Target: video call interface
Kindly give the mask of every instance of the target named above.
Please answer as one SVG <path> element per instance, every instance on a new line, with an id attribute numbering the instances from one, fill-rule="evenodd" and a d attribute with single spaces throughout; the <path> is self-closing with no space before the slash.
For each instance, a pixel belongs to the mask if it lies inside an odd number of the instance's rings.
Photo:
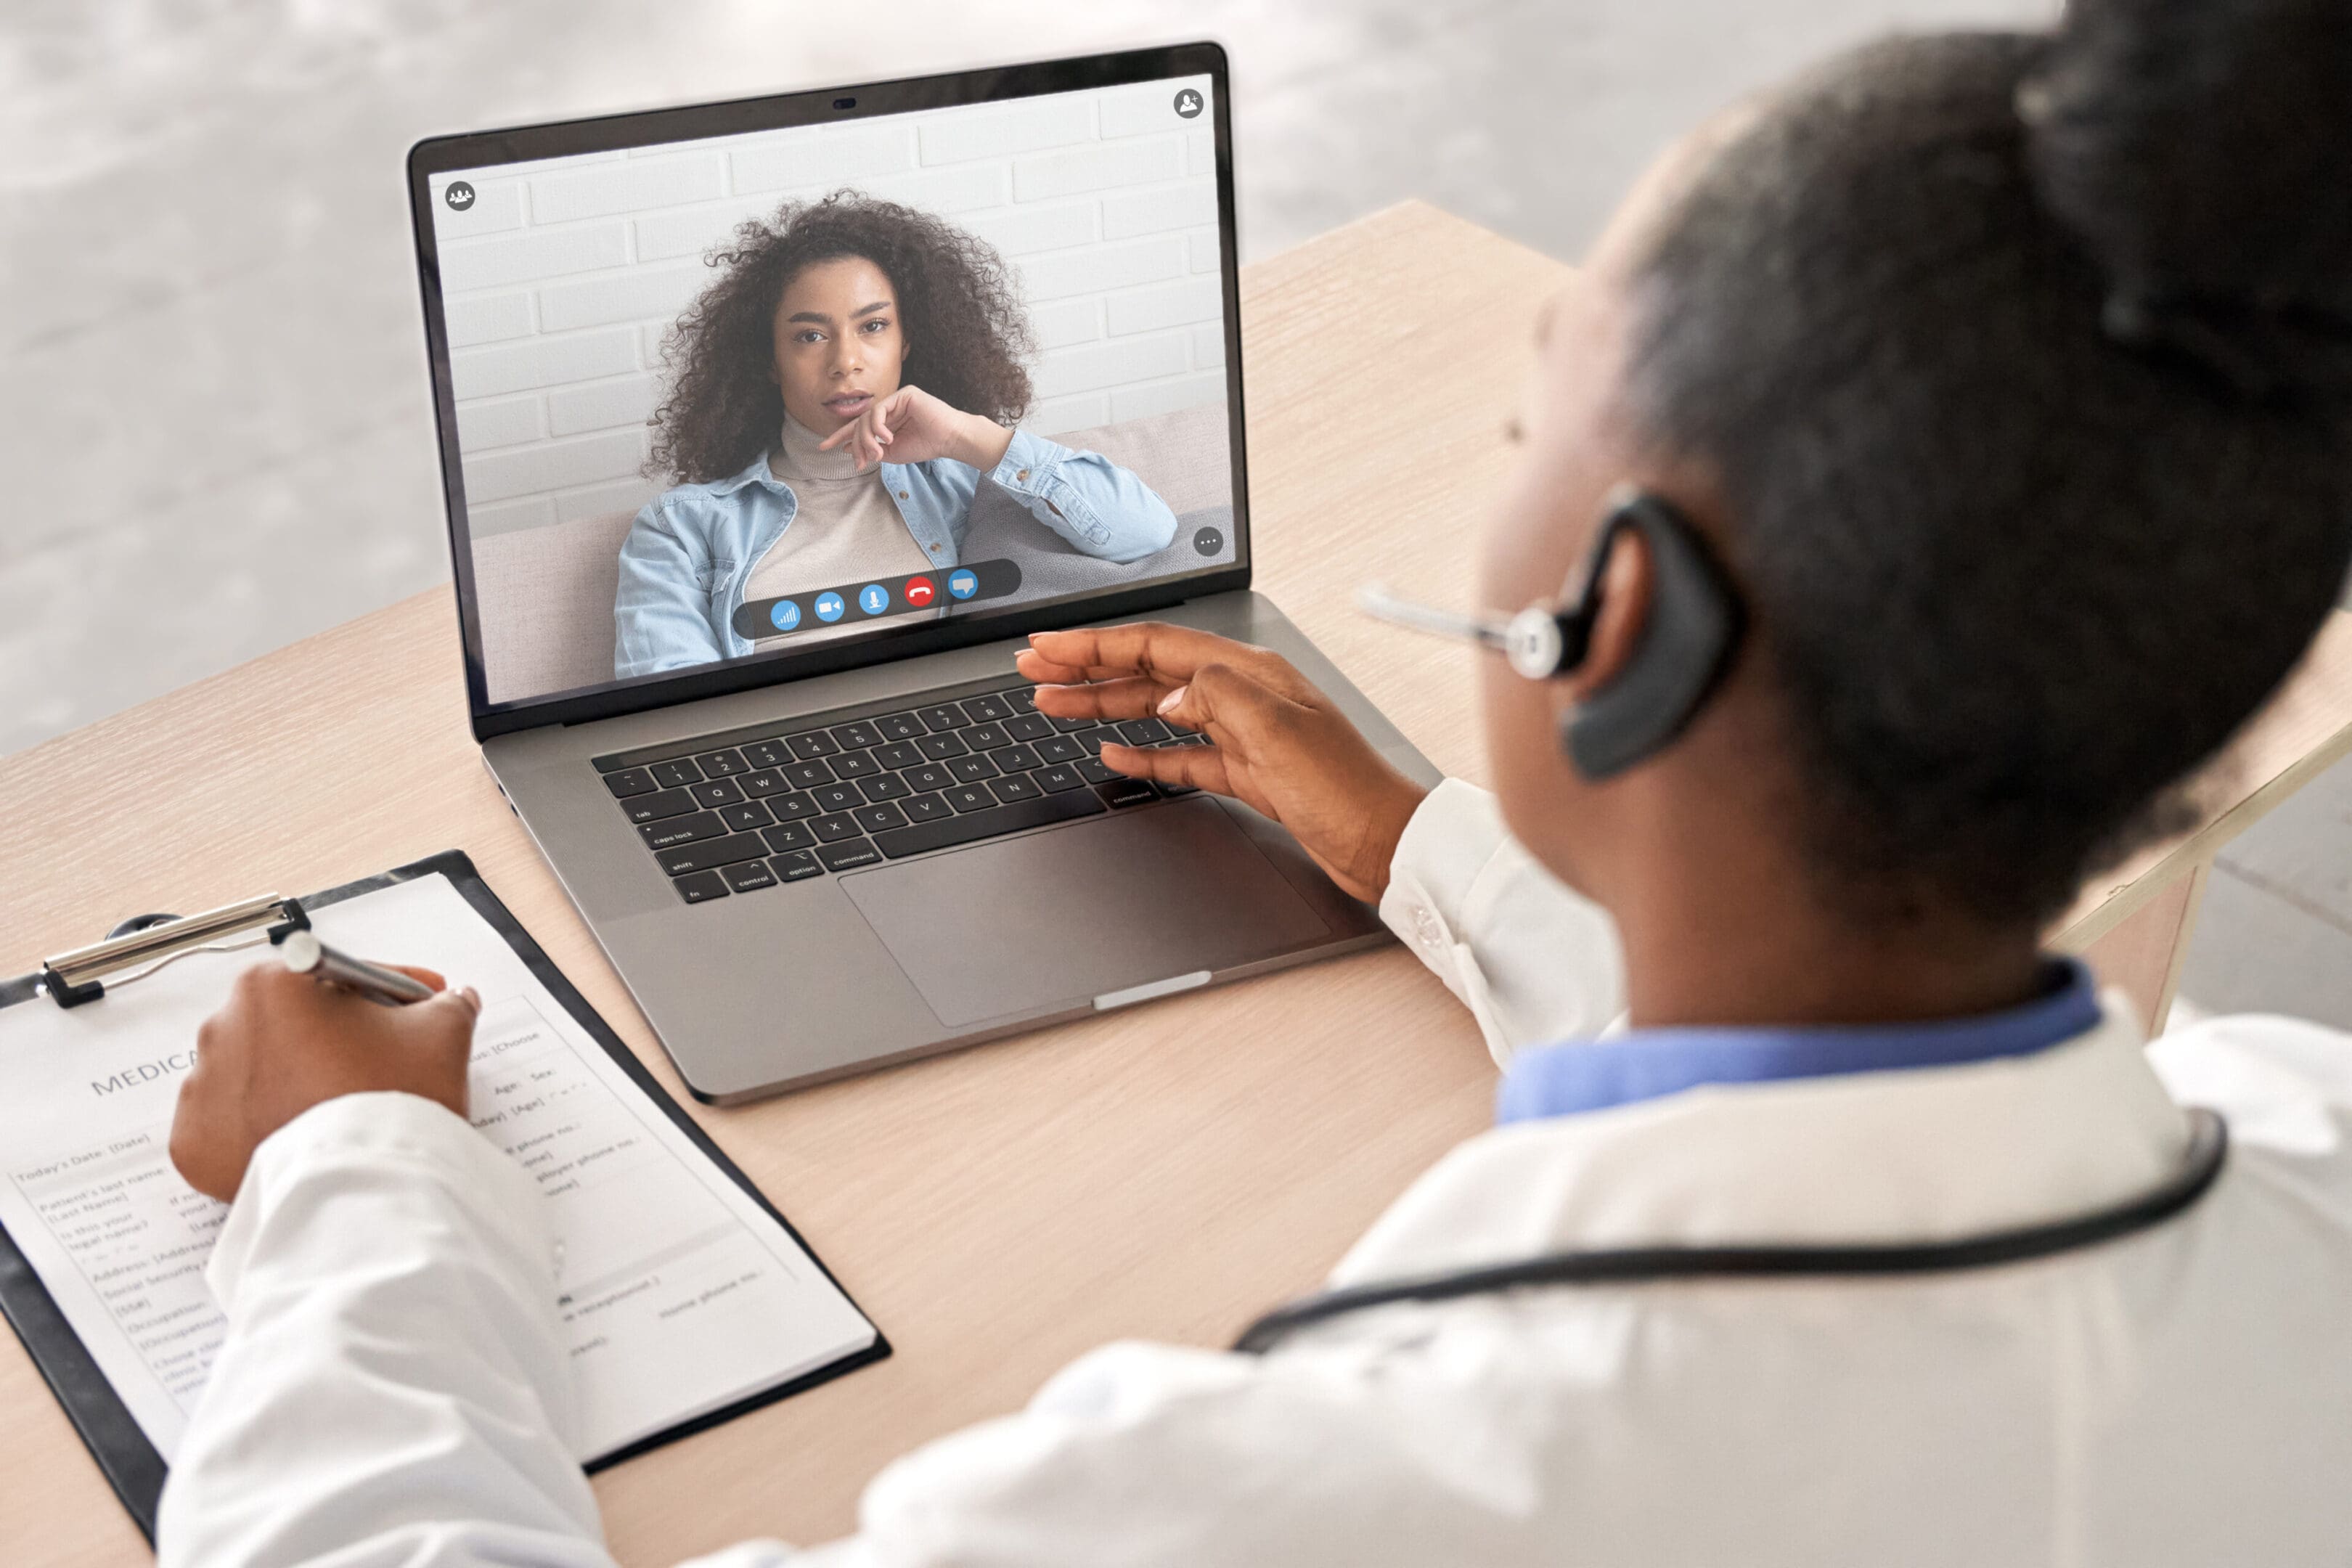
<path id="1" fill-rule="evenodd" d="M 428 181 L 488 700 L 509 703 L 909 629 L 940 618 L 1099 593 L 1231 564 L 1235 558 L 1223 305 L 1210 77 L 1197 76 L 446 173 Z"/>

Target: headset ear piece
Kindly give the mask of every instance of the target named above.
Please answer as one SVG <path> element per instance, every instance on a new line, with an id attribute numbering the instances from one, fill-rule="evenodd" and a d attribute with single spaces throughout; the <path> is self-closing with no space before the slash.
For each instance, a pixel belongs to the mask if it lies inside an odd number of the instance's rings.
<path id="1" fill-rule="evenodd" d="M 1651 599 L 1635 647 L 1621 671 L 1561 720 L 1561 743 L 1581 775 L 1594 781 L 1615 775 L 1660 751 L 1681 732 L 1711 695 L 1744 632 L 1745 612 L 1738 593 L 1698 531 L 1670 502 L 1647 492 L 1628 492 L 1616 500 L 1600 535 L 1579 605 L 1558 617 L 1560 660 L 1556 674 L 1574 669 L 1587 658 L 1590 632 L 1602 605 L 1607 556 L 1621 531 L 1640 532 L 1650 557 Z"/>

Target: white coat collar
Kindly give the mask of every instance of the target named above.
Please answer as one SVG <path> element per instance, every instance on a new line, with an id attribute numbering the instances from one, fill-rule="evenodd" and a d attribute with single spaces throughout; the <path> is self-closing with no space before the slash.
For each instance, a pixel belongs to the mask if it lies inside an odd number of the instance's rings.
<path id="1" fill-rule="evenodd" d="M 1344 1285 L 1507 1261 L 1557 1251 L 1643 1245 L 1872 1242 L 1948 1238 L 2070 1216 L 2136 1195 L 2175 1171 L 2187 1145 L 2188 1122 L 2147 1061 L 2144 1033 L 2119 994 L 2105 994 L 2095 1028 L 2035 1054 L 1953 1066 L 1699 1088 L 1629 1105 L 1502 1126 L 1459 1146 L 1406 1191 L 1341 1261 L 1330 1282 Z"/>

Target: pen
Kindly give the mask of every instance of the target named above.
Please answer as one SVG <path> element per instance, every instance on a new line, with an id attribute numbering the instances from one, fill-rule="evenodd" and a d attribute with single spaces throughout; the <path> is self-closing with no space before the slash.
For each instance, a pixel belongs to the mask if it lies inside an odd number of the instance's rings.
<path id="1" fill-rule="evenodd" d="M 310 931 L 297 931 L 287 935 L 279 945 L 280 958 L 290 972 L 308 974 L 320 983 L 341 986 L 383 1005 L 399 1005 L 427 999 L 436 994 L 422 983 L 400 972 L 344 954 L 326 945 Z"/>

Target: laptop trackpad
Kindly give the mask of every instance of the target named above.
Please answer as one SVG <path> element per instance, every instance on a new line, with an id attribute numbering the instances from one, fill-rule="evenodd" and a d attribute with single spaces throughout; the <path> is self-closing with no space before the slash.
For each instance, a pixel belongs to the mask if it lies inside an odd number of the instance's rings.
<path id="1" fill-rule="evenodd" d="M 839 882 L 934 1012 L 950 1027 L 1054 1006 L 1202 970 L 1216 971 L 1275 954 L 1328 935 L 1328 927 L 1215 802 L 1196 798 L 842 878 Z"/>

